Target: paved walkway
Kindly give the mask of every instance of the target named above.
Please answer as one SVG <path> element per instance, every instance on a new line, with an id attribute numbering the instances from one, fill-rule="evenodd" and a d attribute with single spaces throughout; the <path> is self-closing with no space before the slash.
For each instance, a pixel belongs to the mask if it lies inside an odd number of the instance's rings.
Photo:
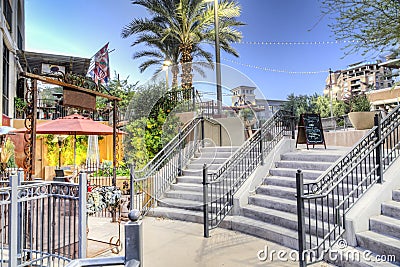
<path id="1" fill-rule="evenodd" d="M 283 250 L 289 253 L 291 250 L 271 242 L 248 235 L 219 228 L 211 231 L 211 238 L 203 238 L 203 226 L 200 224 L 157 218 L 147 217 L 143 220 L 144 252 L 144 266 L 149 267 L 166 267 L 170 266 L 179 267 L 210 267 L 225 266 L 229 267 L 260 266 L 298 266 L 298 263 L 290 260 L 286 262 L 276 259 L 272 260 L 260 261 L 257 255 L 259 251 L 267 248 L 270 254 L 272 250 L 278 251 Z M 89 238 L 98 240 L 109 241 L 112 236 L 118 236 L 118 223 L 110 223 L 110 219 L 104 218 L 95 218 L 91 217 L 89 220 Z M 102 248 L 107 250 L 107 245 L 96 241 L 90 241 L 88 245 L 88 255 L 96 253 Z M 121 223 L 121 240 L 124 244 L 124 223 Z M 109 251 L 98 256 L 117 256 Z M 323 263 L 314 266 L 322 266 L 326 267 L 331 265 Z M 119 255 L 124 255 L 123 249 Z"/>

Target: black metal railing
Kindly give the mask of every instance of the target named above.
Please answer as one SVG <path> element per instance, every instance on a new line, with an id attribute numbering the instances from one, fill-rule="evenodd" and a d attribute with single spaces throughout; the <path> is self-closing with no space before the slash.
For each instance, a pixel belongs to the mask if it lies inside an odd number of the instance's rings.
<path id="1" fill-rule="evenodd" d="M 142 215 L 146 215 L 150 209 L 154 206 L 156 202 L 175 179 L 179 175 L 181 174 L 184 167 L 197 150 L 199 146 L 200 123 L 202 122 L 203 118 L 195 118 L 189 123 L 149 162 L 140 170 L 136 171 L 131 170 L 131 184 L 130 188 L 131 194 L 131 208 L 139 210 Z"/>
<path id="2" fill-rule="evenodd" d="M 281 139 L 286 135 L 294 137 L 294 128 L 293 117 L 283 112 L 277 112 L 277 113 L 261 126 L 262 127 L 241 146 L 219 169 L 212 173 L 208 173 L 207 166 L 203 166 L 203 192 L 204 234 L 205 237 L 209 237 L 209 230 L 217 227 L 228 214 L 233 206 L 233 196 L 241 186 L 259 165 L 263 165 L 265 156 L 269 154 Z"/>
<path id="3" fill-rule="evenodd" d="M 300 266 L 305 266 L 323 258 L 325 252 L 331 248 L 341 237 L 345 231 L 345 215 L 350 209 L 374 184 L 382 182 L 384 171 L 400 156 L 400 106 L 398 106 L 381 122 L 378 113 L 375 117 L 375 125 L 347 154 L 342 157 L 321 176 L 314 182 L 304 183 L 302 172 L 299 170 L 296 176 L 297 185 L 299 249 L 300 261 Z"/>
<path id="4" fill-rule="evenodd" d="M 0 188 L 0 262 L 9 266 L 48 266 L 53 265 L 62 266 L 66 264 L 71 260 L 79 257 L 80 250 L 79 226 L 82 209 L 79 208 L 80 197 L 78 184 L 63 183 L 51 182 L 23 182 L 23 171 L 19 171 L 18 175 L 10 176 L 9 186 Z"/>

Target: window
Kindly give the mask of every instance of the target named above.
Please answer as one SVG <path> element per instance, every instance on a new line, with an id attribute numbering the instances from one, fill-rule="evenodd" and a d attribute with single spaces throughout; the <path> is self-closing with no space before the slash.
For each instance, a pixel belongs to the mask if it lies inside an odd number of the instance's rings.
<path id="1" fill-rule="evenodd" d="M 5 17 L 6 21 L 8 25 L 8 30 L 11 31 L 12 27 L 12 9 L 9 0 L 3 0 L 3 13 Z"/>
<path id="2" fill-rule="evenodd" d="M 3 88 L 2 92 L 3 92 L 2 104 L 3 114 L 7 115 L 8 117 L 9 113 L 9 51 L 5 43 L 3 43 Z"/>

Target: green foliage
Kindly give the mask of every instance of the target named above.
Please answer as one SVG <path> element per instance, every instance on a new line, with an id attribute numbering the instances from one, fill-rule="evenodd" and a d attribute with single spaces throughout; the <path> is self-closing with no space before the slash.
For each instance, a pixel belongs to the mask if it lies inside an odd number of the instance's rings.
<path id="1" fill-rule="evenodd" d="M 168 117 L 165 112 L 160 108 L 157 118 L 150 118 L 143 117 L 130 122 L 126 127 L 126 132 L 128 132 L 125 157 L 127 158 L 127 162 L 131 163 L 135 162 L 135 168 L 138 170 L 144 167 L 162 148 L 166 144 L 178 133 L 178 128 L 180 125 L 179 118 L 171 114 Z"/>
<path id="2" fill-rule="evenodd" d="M 135 93 L 135 90 L 137 83 L 133 84 L 128 84 L 128 79 L 122 80 L 119 79 L 119 75 L 115 72 L 114 75 L 114 79 L 111 80 L 108 87 L 108 92 L 110 95 L 118 97 L 122 99 L 122 100 L 118 102 L 118 104 L 119 108 L 123 110 L 128 107 L 129 104 L 131 100 Z M 96 101 L 96 107 L 99 108 L 105 108 L 107 105 L 108 99 L 104 98 L 97 98 Z"/>
<path id="3" fill-rule="evenodd" d="M 398 45 L 398 41 L 400 38 L 400 27 L 398 26 L 400 7 L 400 1 L 394 0 L 365 0 L 361 1 L 357 0 L 321 0 L 323 14 L 335 21 L 330 26 L 337 40 L 343 41 L 345 40 L 350 41 L 346 47 L 349 51 L 349 53 L 361 51 L 365 54 L 372 51 L 383 51 Z"/>
<path id="4" fill-rule="evenodd" d="M 365 94 L 362 94 L 355 96 L 351 99 L 350 100 L 350 111 L 355 112 L 361 112 L 370 111 L 371 105 L 371 104 L 366 95 Z"/>
<path id="5" fill-rule="evenodd" d="M 194 57 L 204 58 L 208 62 L 212 62 L 212 54 L 202 49 L 201 44 L 210 43 L 214 43 L 215 36 L 214 19 L 214 6 L 212 2 L 208 1 L 176 0 L 136 0 L 131 3 L 145 8 L 150 16 L 143 18 L 136 18 L 123 28 L 121 36 L 125 38 L 132 36 L 136 38 L 132 45 L 143 44 L 147 45 L 146 50 L 135 53 L 134 58 L 140 58 L 145 57 L 150 58 L 139 66 L 141 71 L 152 65 L 158 65 L 159 67 L 156 72 L 160 71 L 161 62 L 165 60 L 170 60 L 174 64 L 179 60 L 182 65 L 182 87 L 191 88 L 183 85 L 191 84 L 192 76 L 191 77 L 192 65 L 183 63 L 191 63 Z M 237 52 L 231 45 L 232 42 L 239 42 L 243 36 L 236 28 L 245 24 L 237 20 L 241 13 L 241 9 L 235 0 L 226 0 L 219 3 L 219 22 L 220 27 L 219 36 L 221 48 L 226 52 L 238 56 Z M 172 68 L 173 76 L 173 88 L 174 86 L 177 73 Z"/>
<path id="6" fill-rule="evenodd" d="M 289 111 L 293 111 L 297 121 L 302 113 L 313 113 L 320 114 L 321 118 L 331 117 L 330 106 L 330 101 L 329 97 L 325 96 L 320 96 L 316 94 L 312 96 L 304 95 L 294 96 L 296 95 L 292 94 L 287 97 L 288 101 L 283 107 L 284 110 Z M 332 109 L 334 117 L 341 117 L 349 112 L 349 105 L 343 101 L 332 99 Z"/>
<path id="7" fill-rule="evenodd" d="M 136 92 L 133 96 L 129 105 L 128 109 L 129 113 L 128 115 L 130 120 L 134 120 L 145 117 L 149 116 L 153 107 L 157 102 L 157 101 L 163 97 L 166 91 L 165 84 L 162 82 L 147 84 L 138 88 Z"/>
<path id="8" fill-rule="evenodd" d="M 58 166 L 58 156 L 59 150 L 58 143 L 54 141 L 56 136 L 52 134 L 47 134 L 49 135 L 44 135 L 44 140 L 48 150 L 46 155 L 46 159 L 50 166 Z M 73 149 L 74 145 L 74 136 L 69 136 L 62 141 L 61 155 L 62 157 L 61 161 L 62 165 L 72 165 L 74 162 L 74 153 Z M 78 165 L 85 164 L 86 160 L 86 156 L 88 143 L 88 136 L 76 136 L 76 164 Z"/>

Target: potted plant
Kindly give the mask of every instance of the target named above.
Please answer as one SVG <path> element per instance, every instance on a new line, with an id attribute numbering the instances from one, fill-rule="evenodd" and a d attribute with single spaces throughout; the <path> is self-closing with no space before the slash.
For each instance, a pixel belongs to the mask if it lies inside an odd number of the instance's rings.
<path id="1" fill-rule="evenodd" d="M 359 94 L 361 95 L 354 96 L 350 101 L 350 112 L 348 113 L 349 119 L 356 130 L 360 130 L 369 129 L 373 127 L 374 125 L 374 120 L 375 112 L 371 112 L 370 110 L 371 106 L 370 102 L 365 94 Z"/>

